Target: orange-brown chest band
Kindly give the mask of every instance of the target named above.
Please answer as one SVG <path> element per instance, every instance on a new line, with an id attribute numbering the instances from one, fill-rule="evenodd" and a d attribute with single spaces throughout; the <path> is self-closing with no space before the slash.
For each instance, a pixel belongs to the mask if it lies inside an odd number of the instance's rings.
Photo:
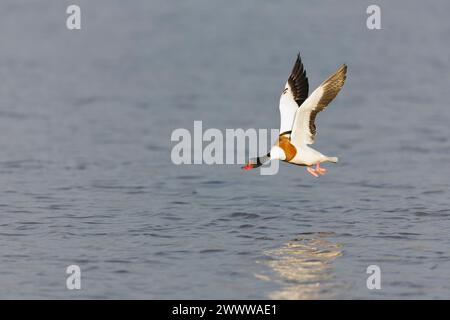
<path id="1" fill-rule="evenodd" d="M 295 156 L 297 152 L 297 150 L 294 145 L 291 144 L 289 138 L 288 138 L 284 136 L 280 136 L 278 140 L 277 144 L 284 152 L 286 156 L 286 157 L 285 161 L 289 161 L 293 159 Z"/>

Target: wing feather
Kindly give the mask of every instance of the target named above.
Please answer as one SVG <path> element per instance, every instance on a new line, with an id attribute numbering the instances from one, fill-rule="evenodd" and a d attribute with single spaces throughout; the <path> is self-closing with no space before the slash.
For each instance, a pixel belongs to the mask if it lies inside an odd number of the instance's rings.
<path id="1" fill-rule="evenodd" d="M 347 66 L 344 64 L 332 75 L 319 86 L 303 103 L 296 113 L 294 118 L 292 130 L 291 140 L 300 144 L 313 144 L 315 139 L 316 131 L 315 120 L 318 113 L 326 108 L 329 104 L 337 95 L 343 86 L 346 79 Z"/>
<path id="2" fill-rule="evenodd" d="M 307 99 L 309 87 L 308 79 L 306 75 L 306 71 L 301 60 L 300 54 L 298 54 L 297 59 L 282 93 L 280 98 L 280 102 L 279 106 L 281 119 L 280 124 L 280 133 L 286 132 L 291 130 L 295 115 L 296 112 L 299 106 Z"/>

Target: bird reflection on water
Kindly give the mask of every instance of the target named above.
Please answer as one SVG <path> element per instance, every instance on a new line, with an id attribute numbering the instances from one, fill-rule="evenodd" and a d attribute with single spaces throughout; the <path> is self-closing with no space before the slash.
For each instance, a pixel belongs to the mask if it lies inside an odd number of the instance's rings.
<path id="1" fill-rule="evenodd" d="M 322 299 L 333 298 L 333 293 L 339 284 L 334 280 L 333 263 L 336 258 L 342 255 L 342 245 L 330 241 L 324 238 L 334 235 L 332 233 L 318 232 L 320 233 L 303 234 L 294 240 L 290 241 L 280 248 L 267 251 L 264 254 L 272 259 L 266 263 L 274 272 L 273 276 L 256 275 L 256 277 L 268 281 L 272 281 L 282 284 L 281 288 L 269 294 L 269 298 L 274 299 Z"/>

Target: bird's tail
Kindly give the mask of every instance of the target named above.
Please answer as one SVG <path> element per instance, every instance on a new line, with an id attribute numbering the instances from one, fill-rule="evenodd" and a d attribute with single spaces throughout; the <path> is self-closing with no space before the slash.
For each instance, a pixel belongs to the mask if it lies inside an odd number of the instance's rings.
<path id="1" fill-rule="evenodd" d="M 250 159 L 248 163 L 244 166 L 243 165 L 242 169 L 248 170 L 257 168 L 261 166 L 270 160 L 270 153 L 269 153 L 266 155 Z"/>
<path id="2" fill-rule="evenodd" d="M 327 161 L 334 163 L 337 163 L 338 161 L 338 157 L 327 157 Z"/>

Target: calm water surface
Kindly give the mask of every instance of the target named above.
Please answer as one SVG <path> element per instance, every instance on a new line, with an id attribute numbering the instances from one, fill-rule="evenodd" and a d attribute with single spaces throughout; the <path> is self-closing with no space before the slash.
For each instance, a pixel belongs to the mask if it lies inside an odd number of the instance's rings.
<path id="1" fill-rule="evenodd" d="M 268 1 L 189 2 L 81 0 L 82 31 L 70 31 L 65 28 L 66 3 L 44 0 L 38 2 L 8 0 L 0 4 L 0 178 L 0 298 L 263 298 L 288 299 L 335 298 L 450 298 L 450 178 L 449 101 L 450 73 L 448 1 L 378 1 L 382 9 L 382 30 L 370 31 L 365 27 L 367 1 L 274 2 Z M 299 49 L 303 57 L 312 89 L 344 62 L 349 66 L 347 83 L 334 103 L 318 117 L 318 134 L 315 147 L 327 154 L 340 156 L 338 165 L 328 165 L 328 175 L 316 180 L 302 168 L 282 164 L 276 176 L 262 176 L 255 172 L 242 173 L 238 165 L 173 165 L 170 159 L 172 131 L 177 128 L 193 129 L 193 120 L 202 120 L 204 128 L 277 128 L 279 95 Z M 77 263 L 82 269 L 82 291 L 68 291 L 65 287 L 65 267 Z M 382 290 L 366 289 L 366 268 L 374 263 L 382 269 Z"/>

